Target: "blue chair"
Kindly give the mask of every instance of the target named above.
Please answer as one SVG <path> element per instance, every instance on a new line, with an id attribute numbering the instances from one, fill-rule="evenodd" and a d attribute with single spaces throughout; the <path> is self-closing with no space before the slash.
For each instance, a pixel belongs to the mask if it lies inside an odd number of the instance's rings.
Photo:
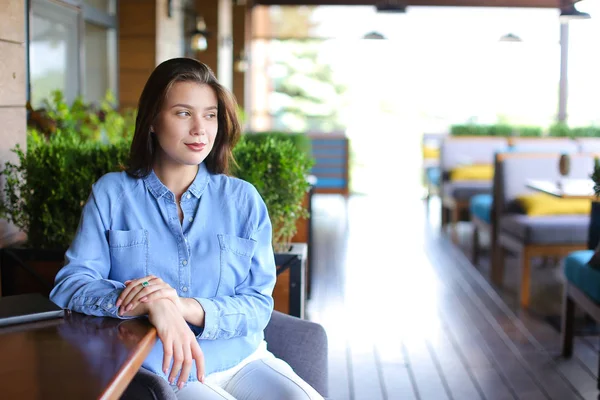
<path id="1" fill-rule="evenodd" d="M 479 260 L 480 247 L 479 238 L 479 234 L 481 231 L 492 232 L 492 220 L 493 198 L 493 194 L 479 194 L 471 197 L 469 204 L 470 215 L 473 228 L 472 247 L 472 262 L 475 267 Z"/>
<path id="2" fill-rule="evenodd" d="M 577 306 L 596 321 L 600 323 L 600 266 L 591 266 L 589 263 L 595 252 L 594 250 L 583 250 L 573 252 L 566 257 L 564 261 L 565 287 L 564 285 L 562 324 L 562 356 L 568 358 L 572 356 L 574 331 L 575 307 Z M 592 206 L 589 229 L 588 248 L 596 248 L 600 238 L 600 203 L 594 202 Z M 600 390 L 600 366 L 599 364 L 598 386 Z"/>
<path id="3" fill-rule="evenodd" d="M 440 184 L 441 178 L 441 171 L 439 166 L 430 166 L 425 169 L 425 180 L 427 190 L 426 199 L 427 203 L 430 200 L 432 193 L 439 193 Z"/>

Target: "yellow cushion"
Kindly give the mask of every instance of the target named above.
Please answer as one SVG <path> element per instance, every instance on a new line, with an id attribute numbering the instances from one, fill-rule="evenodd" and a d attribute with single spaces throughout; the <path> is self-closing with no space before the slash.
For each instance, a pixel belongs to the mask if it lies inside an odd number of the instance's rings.
<path id="1" fill-rule="evenodd" d="M 476 165 L 469 165 L 457 167 L 452 170 L 450 174 L 450 179 L 454 181 L 455 180 L 492 180 L 494 173 L 494 169 L 493 165 L 478 164 Z"/>
<path id="2" fill-rule="evenodd" d="M 428 146 L 424 146 L 423 149 L 423 158 L 426 159 L 438 159 L 440 154 L 440 149 L 438 148 Z"/>
<path id="3" fill-rule="evenodd" d="M 537 194 L 526 195 L 518 197 L 517 199 L 525 211 L 527 215 L 532 216 L 563 215 L 573 215 L 590 214 L 591 210 L 591 201 L 586 199 L 579 199 L 559 198 L 543 193 L 535 193 Z"/>

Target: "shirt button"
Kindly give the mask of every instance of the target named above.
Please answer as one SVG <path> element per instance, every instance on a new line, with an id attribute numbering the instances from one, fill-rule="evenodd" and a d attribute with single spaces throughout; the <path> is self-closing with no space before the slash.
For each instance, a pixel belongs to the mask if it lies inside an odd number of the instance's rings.
<path id="1" fill-rule="evenodd" d="M 183 292 L 187 292 L 188 288 L 184 286 L 183 289 L 182 287 Z"/>
<path id="2" fill-rule="evenodd" d="M 187 266 L 187 260 L 183 260 L 182 264 L 185 266 L 186 264 Z"/>
<path id="3" fill-rule="evenodd" d="M 192 222 L 193 221 L 193 217 L 189 217 L 188 221 L 189 219 L 189 222 Z"/>
<path id="4" fill-rule="evenodd" d="M 191 198 L 191 194 L 187 194 L 186 198 L 189 199 Z"/>
<path id="5" fill-rule="evenodd" d="M 113 304 L 112 303 L 108 303 L 106 306 L 106 308 L 112 308 L 113 306 Z"/>

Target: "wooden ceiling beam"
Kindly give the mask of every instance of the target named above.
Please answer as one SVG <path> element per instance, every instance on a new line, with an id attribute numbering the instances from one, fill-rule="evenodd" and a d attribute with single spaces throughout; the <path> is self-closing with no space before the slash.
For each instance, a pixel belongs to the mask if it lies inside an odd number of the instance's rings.
<path id="1" fill-rule="evenodd" d="M 409 6 L 448 6 L 471 7 L 514 7 L 537 8 L 559 8 L 562 0 L 407 0 L 401 2 Z M 253 4 L 270 5 L 373 5 L 383 2 L 379 0 L 254 0 Z"/>

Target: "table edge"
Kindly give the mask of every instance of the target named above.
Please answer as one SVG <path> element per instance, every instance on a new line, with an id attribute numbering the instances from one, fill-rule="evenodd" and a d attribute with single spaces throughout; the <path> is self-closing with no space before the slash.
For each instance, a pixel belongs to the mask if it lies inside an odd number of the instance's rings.
<path id="1" fill-rule="evenodd" d="M 157 334 L 155 327 L 151 327 L 151 328 L 134 348 L 117 373 L 111 380 L 99 398 L 102 400 L 115 400 L 119 399 L 135 375 L 139 370 L 147 356 L 156 342 Z"/>

